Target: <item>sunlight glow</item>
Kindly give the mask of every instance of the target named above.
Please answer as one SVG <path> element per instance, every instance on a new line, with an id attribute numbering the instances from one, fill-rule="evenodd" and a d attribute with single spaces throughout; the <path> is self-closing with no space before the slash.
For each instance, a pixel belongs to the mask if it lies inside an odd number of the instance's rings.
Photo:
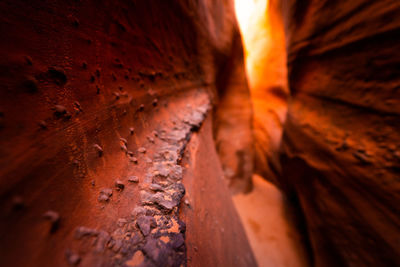
<path id="1" fill-rule="evenodd" d="M 258 65 L 263 64 L 259 58 L 266 46 L 268 46 L 269 26 L 267 22 L 267 12 L 268 0 L 235 0 L 235 7 L 236 15 L 242 36 L 244 47 L 244 52 L 246 64 L 246 70 L 250 87 L 256 86 L 258 79 L 257 75 L 262 67 Z"/>

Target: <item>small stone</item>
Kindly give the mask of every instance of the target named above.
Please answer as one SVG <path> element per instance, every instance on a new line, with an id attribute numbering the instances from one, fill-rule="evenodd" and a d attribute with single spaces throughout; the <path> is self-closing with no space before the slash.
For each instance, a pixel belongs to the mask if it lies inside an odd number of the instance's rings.
<path id="1" fill-rule="evenodd" d="M 97 239 L 95 251 L 100 252 L 104 251 L 104 249 L 106 245 L 110 240 L 110 234 L 105 231 L 99 231 L 98 237 Z"/>
<path id="2" fill-rule="evenodd" d="M 91 183 L 92 186 L 95 186 L 95 180 L 92 180 Z"/>
<path id="3" fill-rule="evenodd" d="M 153 132 L 152 130 L 152 134 L 156 137 L 158 137 L 158 132 L 154 130 Z"/>
<path id="4" fill-rule="evenodd" d="M 51 222 L 51 227 L 50 231 L 53 232 L 55 232 L 58 228 L 60 220 L 60 216 L 57 212 L 50 210 L 43 214 L 43 217 Z"/>
<path id="5" fill-rule="evenodd" d="M 143 216 L 143 215 L 138 217 L 136 223 L 143 235 L 146 236 L 150 234 L 151 228 L 153 228 L 157 226 L 156 222 L 154 218 L 150 216 Z"/>
<path id="6" fill-rule="evenodd" d="M 68 111 L 67 111 L 64 116 L 64 118 L 68 120 L 69 119 L 72 117 L 71 113 Z"/>
<path id="7" fill-rule="evenodd" d="M 135 128 L 131 127 L 129 129 L 131 135 L 135 134 L 134 133 L 134 129 Z"/>
<path id="8" fill-rule="evenodd" d="M 38 82 L 35 77 L 31 76 L 27 76 L 25 80 L 24 80 L 22 84 L 26 89 L 26 91 L 30 93 L 34 93 L 38 91 Z"/>
<path id="9" fill-rule="evenodd" d="M 54 107 L 54 111 L 56 112 L 54 112 L 56 116 L 61 116 L 65 114 L 66 114 L 67 110 L 66 109 L 63 105 L 55 105 Z"/>
<path id="10" fill-rule="evenodd" d="M 113 92 L 114 97 L 115 95 L 116 100 L 120 99 L 120 93 L 118 92 Z"/>
<path id="11" fill-rule="evenodd" d="M 188 206 L 190 206 L 190 204 L 188 200 L 186 199 L 185 198 L 184 203 Z"/>
<path id="12" fill-rule="evenodd" d="M 120 146 L 121 150 L 125 152 L 127 152 L 127 146 L 125 144 L 121 143 Z"/>
<path id="13" fill-rule="evenodd" d="M 155 141 L 153 137 L 149 136 L 147 136 L 147 138 L 150 143 L 154 143 Z"/>
<path id="14" fill-rule="evenodd" d="M 158 184 L 153 183 L 153 185 L 152 183 L 149 187 L 150 190 L 155 191 L 163 191 L 163 187 Z"/>
<path id="15" fill-rule="evenodd" d="M 123 182 L 120 180 L 116 180 L 115 183 L 116 188 L 121 191 L 123 190 L 125 186 Z"/>
<path id="16" fill-rule="evenodd" d="M 82 226 L 80 226 L 75 229 L 75 238 L 79 240 L 80 239 L 86 236 L 96 236 L 98 233 L 98 231 L 94 229 Z"/>
<path id="17" fill-rule="evenodd" d="M 142 153 L 146 153 L 146 148 L 142 147 L 141 146 L 138 150 L 138 152 Z"/>
<path id="18" fill-rule="evenodd" d="M 27 56 L 24 56 L 25 62 L 26 60 L 27 65 L 32 66 L 33 64 L 33 60 L 32 59 L 29 55 L 25 55 Z"/>
<path id="19" fill-rule="evenodd" d="M 79 102 L 77 101 L 75 101 L 74 104 L 74 108 L 76 111 L 77 112 L 82 112 L 83 111 Z"/>
<path id="20" fill-rule="evenodd" d="M 60 85 L 64 85 L 67 81 L 67 77 L 63 69 L 62 69 L 58 67 L 50 67 L 47 72 L 50 78 L 53 79 L 56 84 Z"/>
<path id="21" fill-rule="evenodd" d="M 12 199 L 12 203 L 14 211 L 15 210 L 20 210 L 24 208 L 25 206 L 23 199 L 21 196 L 14 196 Z"/>
<path id="22" fill-rule="evenodd" d="M 364 153 L 360 152 L 361 151 L 357 151 L 353 153 L 353 156 L 357 159 L 363 164 L 371 164 L 371 162 Z"/>
<path id="23" fill-rule="evenodd" d="M 122 240 L 118 239 L 116 240 L 115 241 L 115 242 L 112 248 L 112 250 L 116 253 L 118 253 L 122 246 Z"/>
<path id="24" fill-rule="evenodd" d="M 101 202 L 108 202 L 110 197 L 106 195 L 102 194 L 100 194 L 98 198 L 98 201 Z"/>
<path id="25" fill-rule="evenodd" d="M 140 207 L 139 205 L 139 207 L 135 207 L 131 214 L 135 217 L 136 217 L 142 214 L 146 214 L 146 209 L 144 207 Z"/>
<path id="26" fill-rule="evenodd" d="M 102 194 L 104 194 L 110 197 L 111 197 L 113 193 L 111 188 L 104 188 L 99 192 Z"/>
<path id="27" fill-rule="evenodd" d="M 144 109 L 144 104 L 140 104 L 140 105 L 138 109 L 139 111 L 143 111 Z"/>
<path id="28" fill-rule="evenodd" d="M 138 159 L 135 157 L 130 157 L 130 161 L 136 164 L 138 163 Z"/>
<path id="29" fill-rule="evenodd" d="M 153 100 L 152 104 L 153 106 L 157 106 L 158 102 L 158 99 L 157 98 Z"/>
<path id="30" fill-rule="evenodd" d="M 128 223 L 128 221 L 124 218 L 119 218 L 117 221 L 117 223 L 118 227 L 122 227 Z"/>
<path id="31" fill-rule="evenodd" d="M 103 150 L 101 146 L 97 144 L 94 144 L 93 147 L 97 150 L 99 158 L 100 157 L 103 155 Z"/>
<path id="32" fill-rule="evenodd" d="M 129 183 L 130 182 L 138 183 L 139 182 L 139 178 L 136 176 L 130 176 L 128 179 Z"/>
<path id="33" fill-rule="evenodd" d="M 120 138 L 121 143 L 122 143 L 126 145 L 127 145 L 128 142 L 127 141 L 125 138 Z"/>
<path id="34" fill-rule="evenodd" d="M 47 124 L 44 120 L 40 120 L 42 121 L 39 121 L 38 125 L 43 129 L 47 129 Z"/>
<path id="35" fill-rule="evenodd" d="M 68 250 L 65 255 L 66 255 L 66 259 L 69 265 L 72 266 L 76 266 L 80 263 L 81 259 L 79 255 L 76 253 Z"/>
<path id="36" fill-rule="evenodd" d="M 184 239 L 182 234 L 173 234 L 175 235 L 171 235 L 171 244 L 174 249 L 177 249 L 181 247 L 184 243 Z"/>

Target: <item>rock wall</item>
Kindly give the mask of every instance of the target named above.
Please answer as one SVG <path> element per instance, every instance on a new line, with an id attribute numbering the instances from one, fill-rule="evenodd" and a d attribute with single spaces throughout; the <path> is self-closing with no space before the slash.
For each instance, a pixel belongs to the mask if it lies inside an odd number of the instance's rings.
<path id="1" fill-rule="evenodd" d="M 284 129 L 281 163 L 283 168 L 283 175 L 280 182 L 282 187 L 303 212 L 313 251 L 315 266 L 395 266 L 400 264 L 400 212 L 399 172 L 400 168 L 400 86 L 400 59 L 399 55 L 400 45 L 400 5 L 398 1 L 387 0 L 383 1 L 330 1 L 319 0 L 297 1 L 282 1 L 282 11 L 286 30 L 288 61 L 288 75 L 291 98 L 289 102 L 287 119 Z"/>
<path id="2" fill-rule="evenodd" d="M 208 259 L 205 255 L 219 255 L 218 263 L 238 261 L 243 267 L 255 264 L 240 222 L 234 210 L 225 183 L 216 183 L 210 194 L 220 193 L 218 200 L 226 209 L 225 213 L 213 213 L 213 220 L 206 219 L 203 226 L 192 225 L 192 210 L 182 211 L 186 175 L 205 162 L 204 157 L 196 157 L 186 167 L 181 163 L 193 132 L 198 131 L 206 117 L 209 121 L 207 129 L 202 129 L 200 145 L 213 149 L 211 136 L 215 132 L 220 143 L 229 137 L 221 135 L 228 128 L 230 132 L 229 139 L 244 140 L 234 144 L 226 143 L 219 146 L 224 166 L 230 166 L 234 177 L 251 177 L 250 129 L 251 109 L 243 67 L 240 39 L 230 1 L 107 1 L 30 1 L 14 0 L 0 2 L 0 70 L 0 196 L 1 200 L 0 235 L 0 256 L 3 266 L 63 266 L 67 265 L 98 266 L 150 266 L 164 264 L 171 266 L 192 265 L 187 256 L 196 253 L 200 265 Z M 211 230 L 215 220 L 224 227 L 224 231 L 216 231 L 212 233 L 221 243 L 209 242 L 207 246 L 198 245 L 205 237 L 193 233 L 192 226 Z M 206 210 L 211 209 L 208 195 L 195 189 L 191 196 L 204 205 L 192 205 Z M 217 103 L 224 103 L 224 108 L 233 114 L 247 109 L 240 118 L 221 117 L 216 109 Z M 212 180 L 220 177 L 218 172 L 201 176 L 202 170 L 196 169 L 197 179 Z M 214 168 L 222 172 L 216 152 L 212 150 Z M 239 108 L 229 97 L 239 95 L 243 103 Z M 222 156 L 227 145 L 235 157 Z M 241 239 L 241 246 L 224 246 Z M 244 172 L 238 166 L 250 165 Z M 206 262 L 216 265 L 213 257 Z M 218 121 L 211 127 L 211 117 Z M 189 234 L 186 242 L 186 228 Z"/>

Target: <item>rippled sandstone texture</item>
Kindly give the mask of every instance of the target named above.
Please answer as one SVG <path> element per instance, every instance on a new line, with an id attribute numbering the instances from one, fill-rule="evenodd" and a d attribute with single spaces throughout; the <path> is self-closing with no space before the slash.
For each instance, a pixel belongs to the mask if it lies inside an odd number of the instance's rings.
<path id="1" fill-rule="evenodd" d="M 395 266 L 400 264 L 400 209 L 399 181 L 400 169 L 400 80 L 400 19 L 400 3 L 396 1 L 324 1 L 320 0 L 298 1 L 282 1 L 283 15 L 286 26 L 289 83 L 291 98 L 289 102 L 287 120 L 284 126 L 282 165 L 283 173 L 280 183 L 292 199 L 299 202 L 299 207 L 303 211 L 313 252 L 314 261 L 317 266 Z"/>
<path id="2" fill-rule="evenodd" d="M 238 189 L 248 188 L 252 171 L 251 134 L 251 108 L 244 70 L 241 44 L 234 16 L 232 3 L 208 1 L 17 1 L 0 2 L 1 37 L 0 46 L 0 197 L 2 202 L 0 224 L 0 256 L 3 266 L 62 266 L 69 265 L 96 266 L 151 266 L 165 264 L 172 266 L 190 265 L 199 266 L 227 263 L 242 266 L 254 266 L 254 259 L 223 179 L 223 169 L 239 182 Z M 192 180 L 194 172 L 198 181 L 211 183 L 201 191 L 184 184 Z M 186 150 L 192 143 L 193 133 L 198 139 L 199 152 Z M 216 139 L 222 165 L 213 144 L 213 133 Z M 215 199 L 224 209 L 216 210 Z M 238 99 L 242 100 L 240 106 L 232 104 Z M 208 126 L 203 129 L 204 120 Z M 194 224 L 200 219 L 201 225 Z"/>

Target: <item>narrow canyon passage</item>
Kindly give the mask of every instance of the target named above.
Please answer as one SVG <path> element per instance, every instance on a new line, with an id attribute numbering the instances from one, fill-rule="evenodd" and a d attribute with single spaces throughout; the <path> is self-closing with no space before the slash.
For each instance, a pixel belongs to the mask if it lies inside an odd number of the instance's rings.
<path id="1" fill-rule="evenodd" d="M 182 1 L 146 0 L 105 0 L 43 1 L 5 0 L 0 2 L 0 197 L 0 266 L 306 266 L 400 266 L 400 117 L 400 2 L 393 0 L 370 1 L 288 0 L 188 0 Z"/>

